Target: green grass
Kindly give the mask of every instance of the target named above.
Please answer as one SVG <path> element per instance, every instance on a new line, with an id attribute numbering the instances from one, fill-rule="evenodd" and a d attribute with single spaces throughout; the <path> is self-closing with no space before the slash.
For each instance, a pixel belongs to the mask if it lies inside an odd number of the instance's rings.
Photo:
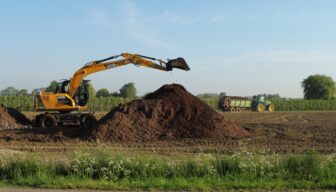
<path id="1" fill-rule="evenodd" d="M 19 157 L 13 156 L 3 159 L 0 164 L 0 185 L 20 186 L 50 188 L 78 188 L 101 189 L 136 189 L 147 190 L 151 189 L 174 190 L 207 190 L 242 189 L 336 189 L 336 159 L 335 155 L 324 156 L 322 157 L 313 152 L 310 152 L 304 155 L 293 155 L 285 156 L 258 154 L 253 154 L 246 152 L 240 153 L 230 156 L 217 156 L 205 154 L 200 158 L 185 160 L 173 161 L 169 161 L 155 157 L 144 156 L 130 157 L 119 155 L 111 154 L 103 150 L 98 150 L 93 154 L 81 152 L 71 157 L 68 161 L 44 160 L 32 157 Z"/>

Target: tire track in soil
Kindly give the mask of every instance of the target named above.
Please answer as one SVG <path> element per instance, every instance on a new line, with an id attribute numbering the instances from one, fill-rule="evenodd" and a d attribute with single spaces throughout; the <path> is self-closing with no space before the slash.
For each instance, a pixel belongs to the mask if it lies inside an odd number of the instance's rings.
<path id="1" fill-rule="evenodd" d="M 290 116 L 288 113 L 287 115 L 283 115 L 278 118 L 281 119 L 282 122 L 288 123 L 289 121 L 288 117 Z"/>
<path id="2" fill-rule="evenodd" d="M 251 120 L 254 122 L 259 122 L 263 120 L 270 120 L 274 118 L 274 116 L 270 115 L 265 115 L 265 116 L 254 118 L 252 116 Z"/>
<path id="3" fill-rule="evenodd" d="M 296 117 L 304 123 L 309 123 L 309 120 L 304 117 L 302 116 L 304 115 L 298 115 L 300 116 Z"/>

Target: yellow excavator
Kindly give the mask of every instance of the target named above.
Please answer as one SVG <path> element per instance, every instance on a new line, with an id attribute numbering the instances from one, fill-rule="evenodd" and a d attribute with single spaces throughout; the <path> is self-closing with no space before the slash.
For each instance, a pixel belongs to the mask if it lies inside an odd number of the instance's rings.
<path id="1" fill-rule="evenodd" d="M 39 91 L 34 94 L 34 107 L 35 111 L 45 112 L 34 117 L 34 126 L 45 128 L 50 128 L 65 124 L 78 124 L 85 128 L 89 128 L 97 121 L 94 115 L 91 113 L 86 112 L 88 108 L 87 104 L 90 96 L 89 93 L 89 87 L 88 80 L 83 79 L 90 74 L 130 64 L 137 66 L 147 67 L 164 71 L 171 71 L 175 68 L 187 71 L 190 69 L 185 60 L 179 56 L 179 58 L 165 61 L 151 57 L 136 54 L 122 53 L 122 54 L 109 57 L 105 59 L 89 62 L 80 69 L 76 71 L 72 78 L 69 80 L 64 80 L 59 82 L 55 91 L 53 92 L 47 92 Z"/>

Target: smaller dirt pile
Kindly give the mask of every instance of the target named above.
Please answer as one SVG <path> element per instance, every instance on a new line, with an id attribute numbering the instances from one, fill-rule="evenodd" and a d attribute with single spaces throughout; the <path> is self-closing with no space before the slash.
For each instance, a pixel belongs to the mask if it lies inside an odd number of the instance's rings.
<path id="1" fill-rule="evenodd" d="M 21 113 L 15 109 L 6 107 L 1 104 L 0 107 L 0 129 L 17 128 L 23 128 L 27 127 L 30 123 L 30 121 Z"/>
<path id="2" fill-rule="evenodd" d="M 99 121 L 99 125 L 93 131 L 93 139 L 97 139 L 105 141 L 144 141 L 171 140 L 185 138 L 212 138 L 216 139 L 241 138 L 249 136 L 247 131 L 239 127 L 218 113 L 198 98 L 189 93 L 183 86 L 176 84 L 172 84 L 163 86 L 156 91 L 148 95 L 143 100 L 136 100 L 126 104 L 121 105 L 115 108 Z"/>

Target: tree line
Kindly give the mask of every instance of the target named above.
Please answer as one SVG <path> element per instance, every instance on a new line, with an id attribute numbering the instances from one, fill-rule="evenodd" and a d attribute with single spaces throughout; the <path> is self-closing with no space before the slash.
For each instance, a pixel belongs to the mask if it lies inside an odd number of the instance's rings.
<path id="1" fill-rule="evenodd" d="M 271 100 L 279 111 L 290 111 L 313 110 L 336 110 L 336 104 L 335 93 L 336 89 L 334 80 L 330 76 L 316 74 L 306 77 L 301 83 L 304 94 L 304 99 L 293 99 L 283 98 L 278 94 L 262 94 Z M 127 83 L 120 88 L 118 92 L 111 92 L 106 88 L 95 91 L 94 87 L 90 84 L 89 91 L 91 96 L 88 104 L 90 109 L 94 111 L 106 111 L 119 104 L 128 102 L 138 97 L 136 88 L 134 83 Z M 33 96 L 25 89 L 19 90 L 14 87 L 8 87 L 0 92 L 0 103 L 6 106 L 16 108 L 22 111 L 33 111 Z M 220 93 L 205 93 L 197 95 L 200 98 L 210 106 L 214 108 L 218 108 L 218 101 L 226 95 L 225 91 Z M 52 92 L 56 89 L 57 83 L 56 81 L 52 81 L 46 88 L 41 88 L 41 90 Z"/>
<path id="2" fill-rule="evenodd" d="M 130 82 L 122 86 L 119 90 L 120 91 L 112 92 L 108 92 L 110 91 L 106 88 L 99 89 L 98 91 L 95 91 L 95 89 L 90 82 L 89 87 L 90 96 L 99 98 L 104 97 L 119 97 L 133 99 L 137 98 L 137 91 L 134 83 Z M 10 86 L 1 91 L 0 92 L 0 96 L 28 96 L 32 94 L 30 93 L 29 93 L 27 89 L 22 89 L 20 90 L 14 87 Z M 48 92 L 55 92 L 58 82 L 56 81 L 51 81 L 49 85 L 47 87 L 43 88 L 34 89 L 33 92 L 35 92 L 38 90 L 40 90 Z"/>
<path id="3" fill-rule="evenodd" d="M 316 75 L 311 75 L 304 79 L 301 83 L 301 86 L 303 89 L 304 100 L 331 100 L 336 99 L 336 84 L 332 77 L 324 75 L 318 74 L 314 74 Z M 222 92 L 218 94 L 216 93 L 206 93 L 198 94 L 197 96 L 205 100 L 208 99 L 215 98 L 222 99 L 227 94 L 224 92 Z M 262 94 L 258 94 L 258 95 L 262 95 L 270 99 L 287 99 L 282 97 L 281 98 L 280 94 L 273 94 L 266 93 Z"/>
<path id="4" fill-rule="evenodd" d="M 116 92 L 110 92 L 107 88 L 103 88 L 96 91 L 90 82 L 89 85 L 89 93 L 90 97 L 89 99 L 88 106 L 90 111 L 108 111 L 112 108 L 122 103 L 127 103 L 134 99 L 138 98 L 136 88 L 134 83 L 129 83 L 125 84 Z M 33 106 L 33 97 L 32 92 L 36 92 L 39 90 L 49 92 L 55 92 L 58 82 L 56 81 L 51 81 L 49 85 L 43 88 L 35 89 L 30 93 L 25 89 L 20 90 L 13 87 L 8 87 L 0 92 L 0 103 L 7 107 L 11 107 L 16 109 L 20 111 L 34 111 Z"/>

